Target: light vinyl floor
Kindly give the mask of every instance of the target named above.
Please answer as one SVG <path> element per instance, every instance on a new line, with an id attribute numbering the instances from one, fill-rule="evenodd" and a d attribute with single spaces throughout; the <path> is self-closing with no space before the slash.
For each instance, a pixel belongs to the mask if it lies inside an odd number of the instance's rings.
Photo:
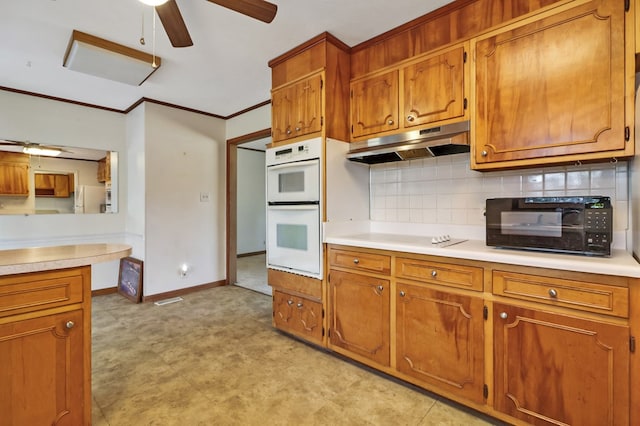
<path id="1" fill-rule="evenodd" d="M 183 301 L 162 306 L 151 303 L 135 304 L 117 294 L 93 297 L 93 343 L 92 358 L 93 426 L 160 425 L 457 425 L 474 426 L 499 424 L 434 395 L 377 374 L 370 370 L 282 334 L 271 326 L 271 297 L 235 286 L 224 286 L 183 295 Z"/>

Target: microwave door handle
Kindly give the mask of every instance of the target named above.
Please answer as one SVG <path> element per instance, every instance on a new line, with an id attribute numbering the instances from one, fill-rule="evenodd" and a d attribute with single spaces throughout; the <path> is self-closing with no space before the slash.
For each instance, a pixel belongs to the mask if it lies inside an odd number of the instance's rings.
<path id="1" fill-rule="evenodd" d="M 298 162 L 286 163 L 277 165 L 269 166 L 268 167 L 269 170 L 277 170 L 295 167 L 313 165 L 318 163 L 318 159 L 314 159 L 312 160 L 302 161 Z"/>

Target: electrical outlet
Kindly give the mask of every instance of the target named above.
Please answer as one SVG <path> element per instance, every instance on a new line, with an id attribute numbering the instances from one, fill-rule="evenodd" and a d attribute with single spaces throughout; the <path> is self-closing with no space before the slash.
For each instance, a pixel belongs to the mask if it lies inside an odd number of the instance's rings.
<path id="1" fill-rule="evenodd" d="M 200 195 L 200 202 L 209 202 L 210 198 L 210 193 L 208 192 L 201 192 Z"/>

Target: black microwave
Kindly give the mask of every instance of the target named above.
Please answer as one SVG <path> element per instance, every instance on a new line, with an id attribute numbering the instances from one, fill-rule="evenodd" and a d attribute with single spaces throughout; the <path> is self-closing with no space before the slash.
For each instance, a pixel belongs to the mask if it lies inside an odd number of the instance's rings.
<path id="1" fill-rule="evenodd" d="M 486 245 L 498 247 L 548 251 L 599 256 L 610 256 L 611 248 L 613 215 L 610 198 L 603 196 L 564 196 L 556 197 L 495 198 L 486 200 Z"/>

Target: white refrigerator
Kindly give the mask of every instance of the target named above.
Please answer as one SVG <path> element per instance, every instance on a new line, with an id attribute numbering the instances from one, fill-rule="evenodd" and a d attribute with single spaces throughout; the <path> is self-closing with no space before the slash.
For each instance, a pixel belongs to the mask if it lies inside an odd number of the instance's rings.
<path id="1" fill-rule="evenodd" d="M 75 196 L 75 213 L 101 213 L 101 204 L 105 204 L 105 188 L 102 186 L 81 185 L 76 189 Z"/>

